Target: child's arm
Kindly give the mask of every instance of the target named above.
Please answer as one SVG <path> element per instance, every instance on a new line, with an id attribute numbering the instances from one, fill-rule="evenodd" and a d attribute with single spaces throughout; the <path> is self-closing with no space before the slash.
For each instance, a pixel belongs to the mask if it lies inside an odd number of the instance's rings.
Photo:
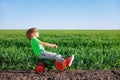
<path id="1" fill-rule="evenodd" d="M 40 44 L 44 46 L 49 46 L 50 47 L 57 48 L 57 45 L 56 44 L 52 44 L 44 42 L 41 41 Z"/>

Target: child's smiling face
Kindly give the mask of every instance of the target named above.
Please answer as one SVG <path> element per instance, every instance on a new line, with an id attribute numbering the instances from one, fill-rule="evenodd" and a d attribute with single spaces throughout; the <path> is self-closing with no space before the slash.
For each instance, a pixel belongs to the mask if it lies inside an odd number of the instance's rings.
<path id="1" fill-rule="evenodd" d="M 35 37 L 39 37 L 39 32 L 37 30 L 33 32 L 32 36 Z"/>
<path id="2" fill-rule="evenodd" d="M 39 33 L 36 29 L 35 33 L 35 37 L 39 37 Z"/>

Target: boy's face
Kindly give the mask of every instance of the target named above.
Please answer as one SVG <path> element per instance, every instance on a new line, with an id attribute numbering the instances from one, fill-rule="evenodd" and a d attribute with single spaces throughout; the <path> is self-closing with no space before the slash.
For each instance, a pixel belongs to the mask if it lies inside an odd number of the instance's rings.
<path id="1" fill-rule="evenodd" d="M 34 37 L 39 37 L 39 33 L 40 32 L 36 31 L 33 33 Z"/>
<path id="2" fill-rule="evenodd" d="M 39 38 L 39 32 L 37 31 L 35 33 L 37 38 L 38 36 Z"/>

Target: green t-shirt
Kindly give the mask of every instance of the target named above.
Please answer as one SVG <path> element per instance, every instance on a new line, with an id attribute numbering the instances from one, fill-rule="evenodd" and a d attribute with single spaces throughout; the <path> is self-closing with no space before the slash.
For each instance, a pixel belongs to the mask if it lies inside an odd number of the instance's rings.
<path id="1" fill-rule="evenodd" d="M 31 38 L 30 43 L 35 54 L 35 56 L 39 57 L 40 54 L 44 51 L 44 47 L 41 45 L 40 44 L 41 41 L 39 39 L 35 38 Z"/>

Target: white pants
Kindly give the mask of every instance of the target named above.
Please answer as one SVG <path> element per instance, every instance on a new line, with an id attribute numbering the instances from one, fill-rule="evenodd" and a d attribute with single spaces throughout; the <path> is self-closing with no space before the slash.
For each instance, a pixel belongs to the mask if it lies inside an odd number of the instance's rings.
<path id="1" fill-rule="evenodd" d="M 40 54 L 40 58 L 45 59 L 54 59 L 60 62 L 63 62 L 64 60 L 64 59 L 61 55 L 57 55 L 56 53 L 45 51 L 44 51 Z"/>

